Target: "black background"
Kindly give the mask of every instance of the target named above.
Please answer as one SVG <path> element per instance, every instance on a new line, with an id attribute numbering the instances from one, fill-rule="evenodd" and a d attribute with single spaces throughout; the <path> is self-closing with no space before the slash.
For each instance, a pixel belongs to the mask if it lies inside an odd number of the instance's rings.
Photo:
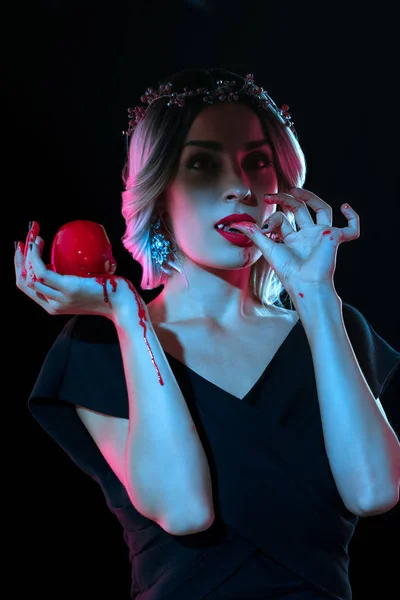
<path id="1" fill-rule="evenodd" d="M 87 219 L 103 223 L 112 243 L 119 272 L 139 287 L 141 269 L 121 246 L 124 224 L 120 211 L 125 144 L 121 131 L 127 128 L 127 107 L 136 105 L 145 89 L 179 69 L 200 66 L 221 66 L 245 75 L 250 71 L 278 104 L 288 103 L 309 166 L 305 186 L 334 207 L 334 226 L 346 225 L 338 206 L 348 201 L 361 217 L 361 238 L 339 248 L 335 280 L 338 295 L 361 311 L 377 332 L 398 350 L 400 346 L 398 289 L 399 235 L 398 102 L 395 18 L 384 2 L 356 7 L 325 2 L 311 7 L 310 3 L 259 2 L 155 1 L 101 3 L 51 0 L 7 6 L 3 20 L 2 53 L 4 98 L 3 121 L 3 202 L 7 235 L 6 243 L 11 286 L 3 301 L 7 337 L 5 347 L 12 374 L 5 405 L 3 428 L 8 447 L 6 463 L 14 496 L 5 499 L 16 511 L 9 544 L 12 564 L 24 572 L 24 583 L 15 580 L 15 589 L 44 598 L 129 598 L 130 568 L 120 526 L 107 509 L 100 488 L 86 477 L 38 426 L 27 411 L 26 401 L 47 351 L 69 317 L 52 317 L 15 287 L 12 263 L 12 240 L 25 241 L 29 220 L 37 220 L 46 243 L 43 258 L 47 262 L 54 233 L 68 220 Z M 394 598 L 396 540 L 398 548 L 398 508 L 384 515 L 361 520 L 350 546 L 351 576 L 355 600 L 372 597 L 378 600 Z M 157 294 L 141 291 L 147 302 Z"/>

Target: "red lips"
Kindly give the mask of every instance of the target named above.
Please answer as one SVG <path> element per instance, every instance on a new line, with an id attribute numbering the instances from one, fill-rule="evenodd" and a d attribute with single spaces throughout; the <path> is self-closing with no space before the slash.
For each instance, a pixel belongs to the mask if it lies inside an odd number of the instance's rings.
<path id="1" fill-rule="evenodd" d="M 250 215 L 246 213 L 242 213 L 240 214 L 236 213 L 227 216 L 223 218 L 215 224 L 215 227 L 220 224 L 229 223 L 229 224 L 242 221 L 249 221 L 255 223 L 256 223 L 255 218 Z"/>

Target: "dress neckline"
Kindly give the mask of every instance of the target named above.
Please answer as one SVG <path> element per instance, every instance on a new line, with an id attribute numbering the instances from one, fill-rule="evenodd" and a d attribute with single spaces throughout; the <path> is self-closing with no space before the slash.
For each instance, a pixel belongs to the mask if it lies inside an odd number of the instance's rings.
<path id="1" fill-rule="evenodd" d="M 243 398 L 240 398 L 218 386 L 198 373 L 190 367 L 166 351 L 163 352 L 171 359 L 180 365 L 180 367 L 188 370 L 196 376 L 225 395 L 229 396 L 240 402 L 248 402 L 250 396 L 256 391 L 269 370 L 270 370 L 293 336 L 294 331 L 300 329 L 301 322 L 299 318 L 286 336 L 257 380 L 248 391 Z"/>

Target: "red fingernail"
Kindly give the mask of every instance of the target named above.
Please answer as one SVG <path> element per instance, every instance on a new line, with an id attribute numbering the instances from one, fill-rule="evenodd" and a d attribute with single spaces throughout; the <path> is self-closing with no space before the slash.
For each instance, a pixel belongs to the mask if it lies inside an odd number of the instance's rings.
<path id="1" fill-rule="evenodd" d="M 40 228 L 39 224 L 35 221 L 32 222 L 31 232 L 34 238 L 39 234 Z"/>

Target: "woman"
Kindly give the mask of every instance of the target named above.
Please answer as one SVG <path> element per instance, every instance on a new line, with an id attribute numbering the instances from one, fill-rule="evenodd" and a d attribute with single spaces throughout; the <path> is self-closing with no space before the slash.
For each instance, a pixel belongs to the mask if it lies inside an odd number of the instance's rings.
<path id="1" fill-rule="evenodd" d="M 131 111 L 129 152 L 123 174 L 122 212 L 127 224 L 123 244 L 143 269 L 142 289 L 165 285 L 160 294 L 146 306 L 130 282 L 118 277 L 116 288 L 107 280 L 108 303 L 95 277 L 64 276 L 45 268 L 37 227 L 28 237 L 29 250 L 20 243 L 15 257 L 17 286 L 51 314 L 80 315 L 72 317 L 50 349 L 28 402 L 33 415 L 80 467 L 101 485 L 110 509 L 122 524 L 132 563 L 131 598 L 190 599 L 351 599 L 347 549 L 359 517 L 385 513 L 397 505 L 400 474 L 400 444 L 379 399 L 388 389 L 400 355 L 374 331 L 359 311 L 340 300 L 333 282 L 338 246 L 359 238 L 359 217 L 349 205 L 342 205 L 345 227 L 332 227 L 332 207 L 304 187 L 306 164 L 287 105 L 280 109 L 252 78 L 217 69 L 184 71 L 168 78 L 156 91 L 148 89 L 141 106 Z"/>

